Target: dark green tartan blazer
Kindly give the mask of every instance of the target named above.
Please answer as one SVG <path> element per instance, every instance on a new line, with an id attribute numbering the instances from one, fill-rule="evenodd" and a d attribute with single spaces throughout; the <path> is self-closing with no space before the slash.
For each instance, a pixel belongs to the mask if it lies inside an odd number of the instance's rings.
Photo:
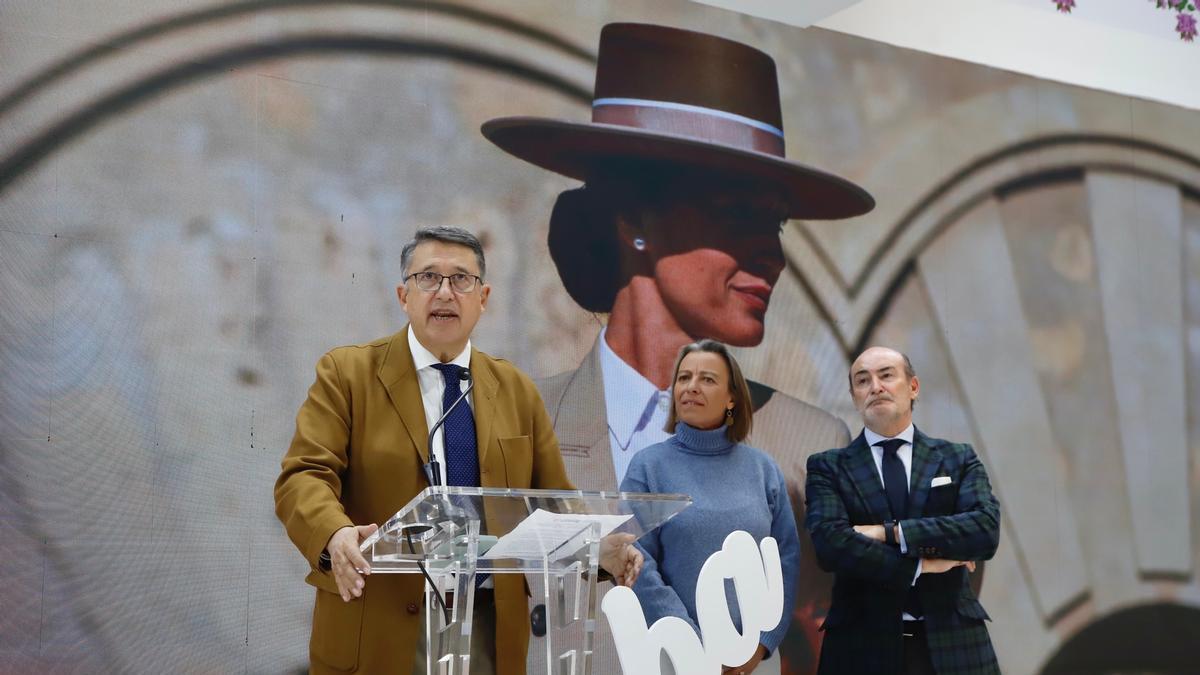
<path id="1" fill-rule="evenodd" d="M 970 445 L 931 438 L 916 430 L 914 435 L 908 513 L 892 519 L 884 488 L 863 433 L 847 447 L 825 451 L 808 458 L 806 484 L 807 524 L 820 568 L 835 575 L 831 606 L 822 628 L 824 635 L 819 671 L 822 675 L 899 674 L 902 668 L 902 609 L 907 592 L 919 592 L 925 614 L 925 626 L 933 663 L 939 675 L 991 674 L 1000 672 L 984 620 L 990 619 L 969 587 L 965 566 L 940 574 L 922 574 L 914 588 L 912 582 L 920 557 L 978 561 L 990 559 L 998 548 L 1000 512 L 984 467 Z M 853 532 L 854 525 L 882 524 L 886 520 L 899 520 L 908 553 Z M 934 477 L 950 477 L 950 483 L 931 489 Z"/>

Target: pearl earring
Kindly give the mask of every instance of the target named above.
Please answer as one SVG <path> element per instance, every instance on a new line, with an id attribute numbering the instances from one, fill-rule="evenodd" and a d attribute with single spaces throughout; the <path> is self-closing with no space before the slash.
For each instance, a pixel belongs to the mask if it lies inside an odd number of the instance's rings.
<path id="1" fill-rule="evenodd" d="M 646 243 L 643 237 L 636 237 L 633 241 L 633 245 L 636 250 L 641 251 L 645 251 Z"/>

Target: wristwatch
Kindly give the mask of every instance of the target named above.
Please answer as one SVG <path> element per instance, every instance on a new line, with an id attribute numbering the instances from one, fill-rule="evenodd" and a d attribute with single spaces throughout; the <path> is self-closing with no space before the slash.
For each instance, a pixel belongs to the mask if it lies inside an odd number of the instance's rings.
<path id="1" fill-rule="evenodd" d="M 889 545 L 897 545 L 896 535 L 895 532 L 896 522 L 891 520 L 886 520 L 883 524 L 885 531 L 885 542 Z"/>
<path id="2" fill-rule="evenodd" d="M 323 550 L 319 557 L 318 566 L 321 571 L 327 572 L 331 571 L 332 566 L 331 563 L 331 558 L 327 550 Z"/>

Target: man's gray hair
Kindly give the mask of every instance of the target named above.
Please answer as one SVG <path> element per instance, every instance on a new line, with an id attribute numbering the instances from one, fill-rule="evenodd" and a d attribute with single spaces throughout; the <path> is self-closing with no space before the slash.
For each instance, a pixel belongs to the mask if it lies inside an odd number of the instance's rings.
<path id="1" fill-rule="evenodd" d="M 431 226 L 419 228 L 413 237 L 402 249 L 401 260 L 403 274 L 407 277 L 415 248 L 422 243 L 433 241 L 464 246 L 471 249 L 475 254 L 479 269 L 479 275 L 481 279 L 485 277 L 486 271 L 486 264 L 482 244 L 474 234 L 462 228 L 447 226 Z"/>
<path id="2" fill-rule="evenodd" d="M 898 352 L 903 358 L 906 376 L 909 380 L 917 376 L 911 360 L 908 355 L 903 352 Z"/>

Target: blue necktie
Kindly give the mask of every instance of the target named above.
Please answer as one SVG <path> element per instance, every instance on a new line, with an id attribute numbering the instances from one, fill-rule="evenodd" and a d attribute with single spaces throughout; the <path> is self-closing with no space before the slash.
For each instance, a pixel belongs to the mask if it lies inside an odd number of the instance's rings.
<path id="1" fill-rule="evenodd" d="M 464 400 L 458 404 L 446 419 L 442 427 L 444 456 L 446 467 L 447 486 L 480 486 L 480 474 L 478 461 L 476 429 L 473 414 L 468 402 Z M 464 368 L 454 364 L 437 363 L 432 366 L 442 373 L 445 384 L 442 409 L 443 415 L 461 394 L 460 382 Z M 491 575 L 479 572 L 475 579 L 475 585 L 478 589 Z"/>
<path id="2" fill-rule="evenodd" d="M 885 490 L 893 520 L 898 522 L 906 517 L 909 492 L 907 475 L 902 461 L 898 456 L 898 450 L 907 442 L 902 439 L 894 438 L 881 441 L 873 444 L 883 449 L 882 468 Z M 923 617 L 923 609 L 919 594 L 915 588 L 909 588 L 903 607 L 904 611 L 915 618 Z"/>
<path id="3" fill-rule="evenodd" d="M 446 468 L 447 486 L 479 486 L 480 480 L 475 423 L 472 411 L 467 401 L 462 401 L 448 416 L 442 427 L 444 454 Z M 459 365 L 438 363 L 432 365 L 442 373 L 445 384 L 442 409 L 443 415 L 461 394 L 460 385 L 460 376 L 464 369 Z"/>
<path id="4" fill-rule="evenodd" d="M 883 449 L 882 464 L 882 472 L 884 485 L 893 520 L 898 521 L 906 518 L 908 499 L 908 482 L 902 460 L 898 456 L 898 449 L 907 442 L 902 439 L 895 438 L 881 441 L 873 444 Z"/>

